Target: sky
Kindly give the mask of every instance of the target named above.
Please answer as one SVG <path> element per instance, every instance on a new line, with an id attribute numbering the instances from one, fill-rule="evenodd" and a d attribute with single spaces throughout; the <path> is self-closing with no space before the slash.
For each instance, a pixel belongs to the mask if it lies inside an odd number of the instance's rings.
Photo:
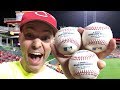
<path id="1" fill-rule="evenodd" d="M 120 11 L 96 11 L 96 13 L 95 15 L 95 11 L 87 11 L 87 25 L 89 25 L 89 24 L 94 22 L 94 21 L 103 23 L 111 27 L 111 29 L 113 33 L 114 38 L 120 38 L 120 29 L 119 31 L 120 25 Z M 57 20 L 58 21 L 57 25 L 58 23 L 58 28 L 60 28 L 60 26 L 74 26 L 81 27 L 85 27 L 85 17 L 84 12 L 86 11 L 46 11 L 52 14 Z M 15 15 L 15 11 L 11 11 L 13 10 L 9 11 L 4 12 L 6 11 L 4 11 L 0 13 L 0 26 L 5 26 L 6 24 L 4 22 L 4 18 L 13 18 L 17 17 Z"/>

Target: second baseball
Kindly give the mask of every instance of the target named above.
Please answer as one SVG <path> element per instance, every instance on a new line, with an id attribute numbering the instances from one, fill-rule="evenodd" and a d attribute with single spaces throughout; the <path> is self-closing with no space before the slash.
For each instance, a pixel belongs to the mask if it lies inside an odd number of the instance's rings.
<path id="1" fill-rule="evenodd" d="M 91 24 L 86 27 L 85 26 L 86 31 L 85 29 L 82 35 L 82 38 L 83 46 L 87 49 L 92 51 L 96 53 L 102 52 L 102 51 L 106 50 L 107 46 L 108 46 L 109 42 L 113 37 L 113 35 L 110 27 L 107 25 L 103 23 L 97 22 L 95 22 Z"/>

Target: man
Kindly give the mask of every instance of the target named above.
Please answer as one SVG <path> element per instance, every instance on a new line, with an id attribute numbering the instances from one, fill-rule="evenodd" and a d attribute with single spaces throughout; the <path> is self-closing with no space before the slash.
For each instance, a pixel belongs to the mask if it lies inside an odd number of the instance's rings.
<path id="1" fill-rule="evenodd" d="M 71 56 L 66 56 L 59 54 L 55 47 L 53 42 L 54 40 L 55 33 L 57 32 L 57 22 L 55 18 L 50 14 L 44 11 L 31 11 L 24 13 L 24 14 L 20 23 L 20 31 L 19 38 L 20 46 L 22 54 L 22 57 L 20 61 L 5 63 L 1 64 L 0 67 L 0 78 L 4 78 L 29 79 L 66 79 L 66 78 L 70 79 L 74 79 L 70 73 L 68 67 L 68 61 L 70 57 Z M 59 73 L 52 69 L 48 67 L 47 66 L 45 63 L 51 52 L 51 51 L 54 56 L 59 62 L 64 72 L 64 74 Z M 98 54 L 98 58 L 102 59 L 111 53 L 114 49 L 116 44 L 114 40 L 115 39 L 112 39 L 109 44 L 108 49 L 104 52 Z M 102 60 L 98 61 L 98 67 L 101 69 L 105 67 L 103 60 Z M 82 35 L 82 33 L 84 30 L 83 28 L 79 28 L 78 32 L 79 31 Z M 2 69 L 4 68 L 5 70 Z"/>

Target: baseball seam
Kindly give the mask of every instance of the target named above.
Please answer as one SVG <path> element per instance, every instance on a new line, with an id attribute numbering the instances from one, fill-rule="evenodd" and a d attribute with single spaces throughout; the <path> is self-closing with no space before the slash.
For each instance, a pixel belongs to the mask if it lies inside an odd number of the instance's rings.
<path id="1" fill-rule="evenodd" d="M 92 45 L 96 44 L 103 45 L 107 46 L 107 45 L 106 41 L 102 40 L 97 40 L 99 39 L 95 40 L 91 40 L 84 45 L 84 46 L 88 45 Z"/>
<path id="2" fill-rule="evenodd" d="M 99 74 L 93 70 L 79 70 L 81 71 L 77 71 L 76 70 L 75 75 L 94 75 L 95 77 Z"/>
<path id="3" fill-rule="evenodd" d="M 77 56 L 71 57 L 71 60 L 88 60 L 96 56 L 94 54 L 90 54 L 88 57 L 88 55 L 84 56 L 78 56 L 80 57 Z"/>
<path id="4" fill-rule="evenodd" d="M 63 40 L 58 43 L 57 46 L 59 47 L 62 43 L 66 43 L 70 42 L 73 43 L 78 47 L 81 45 L 78 43 L 76 43 L 78 42 L 70 38 L 67 39 Z"/>
<path id="5" fill-rule="evenodd" d="M 66 32 L 71 31 L 69 32 L 73 31 L 74 33 L 75 30 L 76 29 L 77 32 L 77 28 L 76 28 L 72 29 L 74 28 L 65 28 L 67 29 L 62 29 L 57 32 Z"/>
<path id="6" fill-rule="evenodd" d="M 110 29 L 110 27 L 108 26 L 102 27 L 98 27 L 92 26 L 94 27 L 87 27 L 84 29 L 91 30 L 99 30 Z"/>

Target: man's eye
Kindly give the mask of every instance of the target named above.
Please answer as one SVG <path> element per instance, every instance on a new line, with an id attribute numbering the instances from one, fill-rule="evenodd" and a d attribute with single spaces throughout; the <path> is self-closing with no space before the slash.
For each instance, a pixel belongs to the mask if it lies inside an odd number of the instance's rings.
<path id="1" fill-rule="evenodd" d="M 30 34 L 25 34 L 25 38 L 28 39 L 33 39 L 35 37 L 33 35 L 29 33 Z"/>
<path id="2" fill-rule="evenodd" d="M 41 37 L 41 40 L 45 41 L 49 41 L 50 39 L 50 37 L 46 36 L 45 37 Z"/>

